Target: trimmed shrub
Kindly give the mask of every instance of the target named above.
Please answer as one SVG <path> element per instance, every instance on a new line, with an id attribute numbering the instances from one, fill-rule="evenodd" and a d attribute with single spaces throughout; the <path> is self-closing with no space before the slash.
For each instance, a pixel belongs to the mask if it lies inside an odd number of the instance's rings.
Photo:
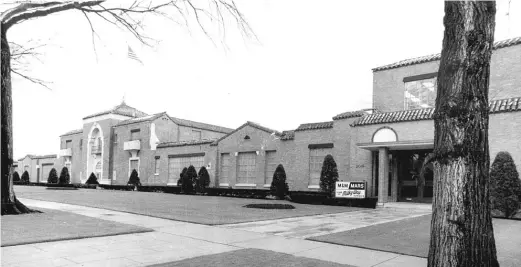
<path id="1" fill-rule="evenodd" d="M 61 184 L 69 184 L 70 182 L 70 178 L 69 171 L 67 167 L 63 167 L 61 171 L 58 183 Z"/>
<path id="2" fill-rule="evenodd" d="M 24 171 L 24 172 L 21 177 L 21 181 L 26 184 L 29 184 L 30 183 L 30 179 L 29 175 L 27 171 Z"/>
<path id="3" fill-rule="evenodd" d="M 492 208 L 503 212 L 505 218 L 510 218 L 516 214 L 520 208 L 521 182 L 514 162 L 511 156 L 508 152 L 499 152 L 493 162 L 490 173 L 490 196 Z"/>
<path id="4" fill-rule="evenodd" d="M 280 199 L 284 199 L 285 196 L 288 195 L 289 189 L 288 185 L 286 181 L 286 174 L 284 168 L 282 164 L 279 164 L 274 172 L 272 182 L 270 187 L 270 191 L 272 195 L 277 197 Z"/>
<path id="5" fill-rule="evenodd" d="M 58 179 L 57 172 L 55 168 L 52 168 L 50 172 L 49 171 L 49 175 L 47 181 L 48 184 L 54 184 L 58 183 Z"/>
<path id="6" fill-rule="evenodd" d="M 182 179 L 182 191 L 187 194 L 195 193 L 194 192 L 194 183 L 197 178 L 197 171 L 196 171 L 194 166 L 190 165 L 184 175 Z"/>
<path id="7" fill-rule="evenodd" d="M 188 169 L 187 167 L 184 167 L 181 173 L 180 172 L 180 177 L 177 182 L 177 185 L 182 187 L 183 179 L 184 176 Z"/>
<path id="8" fill-rule="evenodd" d="M 141 186 L 140 180 L 137 171 L 134 169 L 133 169 L 129 178 L 127 185 L 140 186 Z"/>
<path id="9" fill-rule="evenodd" d="M 200 168 L 196 182 L 196 190 L 201 193 L 203 193 L 207 190 L 206 189 L 210 184 L 210 177 L 206 167 L 205 168 L 204 166 Z"/>
<path id="10" fill-rule="evenodd" d="M 327 155 L 324 159 L 324 160 L 321 172 L 320 181 L 320 189 L 324 192 L 328 193 L 331 198 L 334 194 L 336 183 L 338 180 L 338 172 L 337 165 L 332 156 L 331 155 Z"/>
<path id="11" fill-rule="evenodd" d="M 294 209 L 296 208 L 292 205 L 288 204 L 280 204 L 264 203 L 261 203 L 257 204 L 249 204 L 242 207 L 250 208 L 269 209 Z"/>
<path id="12" fill-rule="evenodd" d="M 20 176 L 19 176 L 18 172 L 15 171 L 12 176 L 13 178 L 13 182 L 20 182 L 21 180 Z"/>
<path id="13" fill-rule="evenodd" d="M 99 185 L 98 179 L 96 175 L 93 173 L 91 173 L 91 174 L 85 183 L 85 184 L 90 185 Z"/>

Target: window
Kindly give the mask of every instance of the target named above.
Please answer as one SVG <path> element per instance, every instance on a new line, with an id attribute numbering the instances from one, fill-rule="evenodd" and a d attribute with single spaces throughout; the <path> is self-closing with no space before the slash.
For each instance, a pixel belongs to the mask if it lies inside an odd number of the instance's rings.
<path id="1" fill-rule="evenodd" d="M 65 143 L 65 147 L 66 149 L 71 148 L 72 148 L 72 140 L 66 140 Z"/>
<path id="2" fill-rule="evenodd" d="M 237 183 L 246 184 L 256 184 L 256 174 L 255 170 L 256 164 L 256 152 L 243 152 L 238 154 L 238 160 L 237 165 L 238 163 L 237 174 Z"/>
<path id="3" fill-rule="evenodd" d="M 202 132 L 198 130 L 192 130 L 192 139 L 195 140 L 202 140 Z"/>
<path id="4" fill-rule="evenodd" d="M 131 134 L 130 139 L 131 137 L 130 141 L 139 140 L 140 140 L 140 129 L 133 129 L 132 131 L 131 129 Z"/>
<path id="5" fill-rule="evenodd" d="M 67 168 L 69 175 L 71 174 L 71 164 L 72 163 L 69 162 L 65 163 L 65 165 L 66 169 Z"/>
<path id="6" fill-rule="evenodd" d="M 155 156 L 155 173 L 156 175 L 159 174 L 160 158 L 158 155 L 156 158 Z"/>
<path id="7" fill-rule="evenodd" d="M 275 158 L 276 152 L 277 151 L 266 151 L 265 158 L 265 184 L 271 184 L 275 170 L 277 166 Z"/>
<path id="8" fill-rule="evenodd" d="M 435 77 L 434 78 L 422 79 L 423 80 L 410 81 L 404 82 L 405 86 L 405 110 L 416 109 L 430 108 L 434 107 L 435 103 L 436 95 L 437 81 Z"/>
<path id="9" fill-rule="evenodd" d="M 98 180 L 101 179 L 102 166 L 102 162 L 100 161 L 99 160 L 95 166 L 95 175 L 97 176 Z"/>
<path id="10" fill-rule="evenodd" d="M 220 183 L 229 183 L 229 176 L 230 158 L 230 154 L 226 153 L 222 153 L 224 154 L 221 154 L 221 159 L 220 178 Z"/>
<path id="11" fill-rule="evenodd" d="M 118 135 L 116 134 L 114 134 L 114 138 L 113 141 L 114 139 L 114 144 L 117 144 L 118 142 Z"/>
<path id="12" fill-rule="evenodd" d="M 79 142 L 79 147 L 81 151 L 82 149 L 83 139 L 80 139 Z"/>
<path id="13" fill-rule="evenodd" d="M 310 178 L 309 185 L 319 185 L 320 183 L 320 176 L 323 163 L 325 156 L 329 154 L 332 154 L 332 149 L 330 148 L 312 148 L 314 149 L 310 149 L 309 160 L 309 170 Z"/>
<path id="14" fill-rule="evenodd" d="M 136 170 L 138 173 L 139 175 L 139 160 L 137 159 L 133 159 L 135 160 L 130 160 L 129 169 L 129 178 L 130 176 L 130 175 L 133 170 Z"/>
<path id="15" fill-rule="evenodd" d="M 204 156 L 188 156 L 184 157 L 173 157 L 169 158 L 168 165 L 168 183 L 172 183 L 176 184 L 178 179 L 180 178 L 180 174 L 183 168 L 188 167 L 191 165 L 196 169 L 197 173 L 201 167 L 204 166 Z"/>

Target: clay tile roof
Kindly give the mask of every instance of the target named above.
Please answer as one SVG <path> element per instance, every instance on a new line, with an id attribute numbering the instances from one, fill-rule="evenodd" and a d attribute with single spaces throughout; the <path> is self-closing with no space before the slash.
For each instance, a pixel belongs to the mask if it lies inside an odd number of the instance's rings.
<path id="1" fill-rule="evenodd" d="M 233 129 L 228 128 L 220 126 L 203 123 L 199 122 L 182 119 L 173 117 L 169 117 L 177 124 L 183 126 L 201 129 L 206 130 L 223 133 L 229 133 L 233 131 Z"/>
<path id="2" fill-rule="evenodd" d="M 126 116 L 131 117 L 135 117 L 133 118 L 146 116 L 149 115 L 145 113 L 127 105 L 124 101 L 121 104 L 109 110 L 104 111 L 100 112 L 84 117 L 83 119 L 86 119 L 98 116 L 109 114 L 114 114 Z"/>
<path id="3" fill-rule="evenodd" d="M 291 131 L 284 131 L 283 130 L 282 135 L 280 139 L 283 140 L 294 140 L 295 132 L 294 130 L 289 130 Z"/>
<path id="4" fill-rule="evenodd" d="M 355 111 L 345 112 L 337 115 L 332 118 L 334 120 L 346 119 L 349 118 L 360 117 L 368 114 L 368 113 L 362 110 L 357 110 L 359 111 Z"/>
<path id="5" fill-rule="evenodd" d="M 376 124 L 389 123 L 412 121 L 431 120 L 434 112 L 434 108 L 429 108 L 425 109 L 404 110 L 400 111 L 377 113 L 369 115 L 364 116 L 357 120 L 350 125 L 354 126 L 359 126 Z M 521 111 L 521 97 L 512 98 L 495 100 L 489 102 L 489 114 L 499 113 Z"/>
<path id="6" fill-rule="evenodd" d="M 63 136 L 76 134 L 83 133 L 83 129 L 76 129 L 78 130 L 73 130 L 65 133 L 61 135 L 60 136 L 60 137 Z"/>
<path id="7" fill-rule="evenodd" d="M 185 141 L 171 142 L 167 142 L 159 143 L 157 146 L 157 148 L 173 147 L 185 146 L 200 145 L 207 144 L 211 144 L 217 140 L 218 139 L 203 139 L 201 140 L 193 140 Z"/>
<path id="8" fill-rule="evenodd" d="M 434 54 L 415 58 L 407 59 L 390 64 L 374 68 L 373 72 L 390 69 L 411 65 L 423 63 L 427 62 L 440 60 L 442 54 L 438 53 L 439 54 Z M 515 45 L 521 44 L 521 37 L 513 38 L 496 42 L 494 44 L 494 50 Z"/>
<path id="9" fill-rule="evenodd" d="M 141 122 L 150 121 L 154 120 L 159 117 L 167 113 L 163 112 L 163 113 L 159 113 L 157 114 L 151 115 L 135 118 L 130 119 L 122 121 L 121 121 L 115 125 L 117 126 L 126 125 Z"/>
<path id="10" fill-rule="evenodd" d="M 329 121 L 327 122 L 310 123 L 302 124 L 294 131 L 302 131 L 311 130 L 322 129 L 333 128 L 333 121 Z"/>

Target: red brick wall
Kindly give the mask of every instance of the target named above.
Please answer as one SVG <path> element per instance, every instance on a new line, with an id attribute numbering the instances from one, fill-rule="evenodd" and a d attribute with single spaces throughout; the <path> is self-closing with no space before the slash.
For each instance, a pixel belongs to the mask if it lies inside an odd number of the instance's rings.
<path id="1" fill-rule="evenodd" d="M 404 87 L 403 78 L 406 77 L 436 72 L 439 67 L 439 61 L 434 61 L 425 63 L 406 66 L 402 67 L 379 71 L 373 73 L 373 107 L 385 112 L 403 110 L 404 108 Z M 520 96 L 521 80 L 521 44 L 509 47 L 503 48 L 493 51 L 491 62 L 491 71 L 489 95 L 490 99 L 500 99 Z"/>

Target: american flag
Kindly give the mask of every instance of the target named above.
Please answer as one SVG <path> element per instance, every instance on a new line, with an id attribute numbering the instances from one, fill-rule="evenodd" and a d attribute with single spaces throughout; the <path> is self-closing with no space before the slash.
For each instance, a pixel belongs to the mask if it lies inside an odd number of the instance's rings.
<path id="1" fill-rule="evenodd" d="M 141 64 L 143 64 L 141 60 L 139 59 L 135 53 L 131 48 L 132 47 L 128 46 L 128 58 L 138 61 Z"/>

